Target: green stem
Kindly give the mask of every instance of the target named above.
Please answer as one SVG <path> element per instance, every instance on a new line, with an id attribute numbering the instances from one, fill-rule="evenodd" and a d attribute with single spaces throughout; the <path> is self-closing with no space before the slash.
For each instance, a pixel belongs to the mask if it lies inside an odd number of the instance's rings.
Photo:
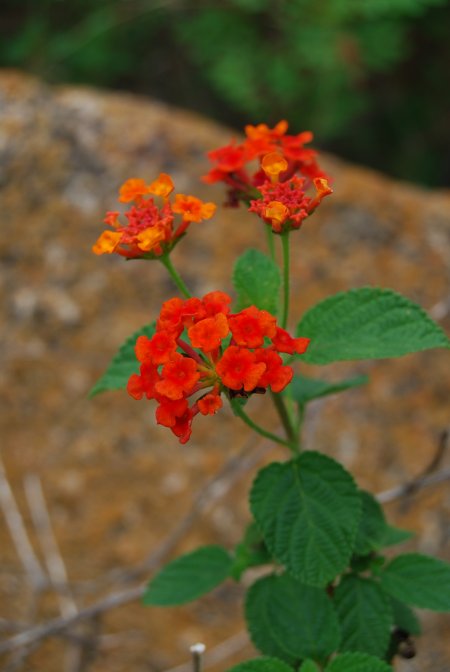
<path id="1" fill-rule="evenodd" d="M 289 236 L 290 232 L 287 231 L 281 234 L 283 254 L 283 303 L 282 328 L 285 329 L 287 325 L 289 312 L 290 277 L 290 255 Z"/>
<path id="2" fill-rule="evenodd" d="M 291 449 L 295 452 L 299 452 L 298 443 L 298 436 L 295 428 L 293 425 L 283 398 L 281 394 L 271 392 L 271 396 L 285 430 Z"/>
<path id="3" fill-rule="evenodd" d="M 270 254 L 272 261 L 275 261 L 275 252 L 274 235 L 271 226 L 266 225 L 266 233 L 268 246 Z"/>
<path id="4" fill-rule="evenodd" d="M 233 410 L 235 414 L 241 418 L 247 425 L 255 431 L 262 436 L 271 440 L 281 445 L 288 446 L 294 453 L 291 443 L 257 425 L 245 412 L 238 402 L 231 400 L 230 402 Z"/>
<path id="5" fill-rule="evenodd" d="M 175 269 L 170 259 L 170 255 L 164 255 L 159 258 L 161 262 L 165 267 L 169 273 L 172 279 L 184 297 L 189 298 L 193 296 Z"/>

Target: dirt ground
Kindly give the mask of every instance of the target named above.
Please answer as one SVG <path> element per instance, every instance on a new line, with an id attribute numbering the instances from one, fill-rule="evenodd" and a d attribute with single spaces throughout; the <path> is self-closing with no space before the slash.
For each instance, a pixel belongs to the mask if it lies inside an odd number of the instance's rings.
<path id="1" fill-rule="evenodd" d="M 190 443 L 181 447 L 166 429 L 154 426 L 151 403 L 135 401 L 119 390 L 88 400 L 87 393 L 126 337 L 154 317 L 162 301 L 176 293 L 159 264 L 127 263 L 118 258 L 93 256 L 90 249 L 102 229 L 103 212 L 115 207 L 117 187 L 130 176 L 153 180 L 162 170 L 172 174 L 178 191 L 222 202 L 222 189 L 207 187 L 197 179 L 208 167 L 203 153 L 228 141 L 229 131 L 197 116 L 145 99 L 87 89 L 51 88 L 20 73 L 0 72 L 0 288 L 3 305 L 0 355 L 1 453 L 6 473 L 34 549 L 42 565 L 49 556 L 40 547 L 41 538 L 31 517 L 26 487 L 40 479 L 55 536 L 67 570 L 70 592 L 61 605 L 51 590 L 35 591 L 0 513 L 0 634 L 4 640 L 20 630 L 132 587 L 152 575 L 148 569 L 133 581 L 133 569 L 147 560 L 185 519 L 185 531 L 164 560 L 204 543 L 220 543 L 230 548 L 239 540 L 249 516 L 245 495 L 257 468 L 270 460 L 285 458 L 281 449 L 259 445 L 228 411 L 198 420 Z M 334 176 L 334 194 L 293 241 L 293 315 L 298 316 L 322 297 L 352 286 L 376 285 L 396 289 L 429 310 L 448 332 L 450 328 L 449 301 L 450 234 L 450 192 L 425 191 L 325 156 L 326 169 Z M 376 493 L 408 481 L 430 464 L 441 433 L 450 424 L 448 352 L 430 351 L 391 361 L 343 364 L 303 370 L 332 380 L 367 372 L 371 381 L 365 388 L 313 403 L 306 418 L 305 444 L 340 459 L 356 476 L 360 485 Z M 136 600 L 111 609 L 74 630 L 72 638 L 53 637 L 27 652 L 27 658 L 5 657 L 2 669 L 40 671 L 159 672 L 187 662 L 189 645 L 202 640 L 218 659 L 208 661 L 214 671 L 255 654 L 243 635 L 242 587 L 229 582 L 191 606 L 174 609 L 146 609 Z M 188 285 L 199 295 L 214 289 L 229 290 L 233 261 L 248 245 L 265 249 L 261 222 L 245 211 L 222 210 L 213 221 L 196 226 L 176 250 L 175 261 Z M 417 533 L 406 547 L 450 559 L 449 532 L 450 497 L 448 481 L 386 505 L 390 521 Z M 398 662 L 400 672 L 443 672 L 450 670 L 450 618 L 422 612 L 424 631 L 415 660 Z M 190 527 L 186 515 L 211 478 L 240 453 L 254 461 L 250 469 L 242 458 L 212 492 L 213 501 Z M 254 399 L 248 409 L 273 429 L 277 427 L 264 398 Z M 449 467 L 450 457 L 446 452 L 438 468 Z"/>

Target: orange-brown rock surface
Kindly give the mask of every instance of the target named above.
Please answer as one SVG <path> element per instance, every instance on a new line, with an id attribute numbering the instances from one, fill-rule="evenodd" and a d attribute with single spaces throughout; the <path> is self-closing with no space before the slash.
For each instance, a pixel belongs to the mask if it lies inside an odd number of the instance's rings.
<path id="1" fill-rule="evenodd" d="M 152 180 L 163 170 L 172 174 L 178 190 L 221 203 L 222 189 L 211 189 L 197 180 L 207 167 L 204 152 L 228 141 L 230 131 L 202 118 L 143 98 L 72 87 L 53 88 L 15 72 L 0 73 L 0 283 L 3 305 L 0 385 L 2 458 L 37 553 L 42 558 L 24 495 L 23 480 L 30 472 L 40 474 L 53 526 L 79 608 L 114 590 L 127 588 L 112 570 L 131 568 L 146 558 L 176 525 L 205 481 L 242 448 L 249 434 L 228 411 L 198 421 L 191 441 L 182 448 L 166 429 L 154 426 L 152 404 L 132 401 L 124 392 L 112 392 L 89 400 L 86 394 L 124 339 L 156 314 L 161 301 L 174 294 L 174 287 L 159 265 L 92 255 L 91 246 L 101 231 L 104 211 L 114 208 L 117 188 L 130 175 Z M 334 194 L 293 239 L 293 316 L 335 291 L 366 285 L 390 286 L 423 305 L 449 330 L 450 194 L 423 190 L 326 157 L 326 168 L 334 177 Z M 446 351 L 430 351 L 391 361 L 341 364 L 310 372 L 334 379 L 363 372 L 371 375 L 368 387 L 313 403 L 306 419 L 305 440 L 308 446 L 336 457 L 355 472 L 360 485 L 376 492 L 406 481 L 425 468 L 435 452 L 439 434 L 449 423 L 449 359 Z M 188 646 L 199 640 L 212 647 L 242 630 L 242 589 L 230 583 L 192 606 L 175 609 L 147 609 L 135 602 L 104 613 L 99 624 L 107 637 L 100 641 L 100 655 L 76 669 L 110 672 L 164 670 L 188 659 Z M 230 290 L 230 274 L 235 257 L 248 246 L 265 247 L 261 222 L 245 211 L 223 210 L 211 221 L 194 227 L 173 255 L 187 283 L 199 294 L 214 289 Z M 391 520 L 418 533 L 408 547 L 450 559 L 448 540 L 450 500 L 448 482 L 386 506 Z M 33 608 L 26 576 L 1 515 L 0 618 L 25 623 L 36 608 L 36 621 L 59 615 L 58 603 L 47 591 Z M 205 541 L 231 546 L 238 541 L 248 516 L 245 494 L 252 479 L 248 472 L 183 538 L 176 551 L 188 550 Z M 449 618 L 423 613 L 424 631 L 416 660 L 398 663 L 401 672 L 450 670 Z M 32 653 L 19 669 L 54 672 L 66 669 L 67 641 L 52 638 Z M 266 416 L 267 427 L 277 427 L 262 397 L 251 401 L 250 412 Z M 226 669 L 233 661 L 253 655 L 249 645 L 215 669 Z M 259 462 L 283 457 L 282 449 L 271 449 Z"/>

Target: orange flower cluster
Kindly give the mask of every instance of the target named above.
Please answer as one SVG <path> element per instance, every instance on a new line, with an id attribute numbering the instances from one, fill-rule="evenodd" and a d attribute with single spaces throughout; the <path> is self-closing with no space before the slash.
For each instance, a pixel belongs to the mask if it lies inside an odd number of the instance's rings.
<path id="1" fill-rule="evenodd" d="M 279 353 L 300 354 L 305 352 L 309 343 L 308 338 L 294 338 L 277 324 L 276 318 L 266 311 L 251 306 L 234 314 L 230 312 L 231 298 L 225 293 L 217 291 L 206 294 L 203 298 L 180 299 L 175 297 L 164 303 L 157 321 L 156 333 L 150 338 L 141 335 L 137 340 L 135 350 L 141 372 L 130 377 L 127 388 L 129 394 L 136 399 L 146 398 L 157 400 L 156 419 L 158 423 L 171 429 L 183 445 L 190 439 L 193 418 L 199 413 L 205 415 L 215 414 L 222 406 L 221 392 L 231 399 L 237 396 L 247 397 L 253 393 L 263 393 L 269 388 L 274 392 L 280 392 L 292 381 L 293 369 L 285 365 Z"/>
<path id="2" fill-rule="evenodd" d="M 271 177 L 266 173 L 262 164 L 265 156 L 269 154 L 276 153 L 282 161 L 282 170 L 279 179 L 284 181 L 298 174 L 310 180 L 317 178 L 327 178 L 326 174 L 321 170 L 316 160 L 317 152 L 304 146 L 313 140 L 313 134 L 308 131 L 293 135 L 287 135 L 288 123 L 282 120 L 272 129 L 265 124 L 254 126 L 249 125 L 245 127 L 246 139 L 240 145 L 233 141 L 228 145 L 209 152 L 208 157 L 215 166 L 202 178 L 207 184 L 221 181 L 229 186 L 229 205 L 238 205 L 239 201 L 249 202 L 251 198 L 259 197 L 257 190 Z M 254 171 L 254 161 L 258 162 Z"/>
<path id="3" fill-rule="evenodd" d="M 181 194 L 177 194 L 173 203 L 168 199 L 175 187 L 169 175 L 161 173 L 157 180 L 148 185 L 141 179 L 133 178 L 126 181 L 120 189 L 119 201 L 123 203 L 132 203 L 130 209 L 125 213 L 128 223 L 124 225 L 120 223 L 119 212 L 108 212 L 104 221 L 114 230 L 105 230 L 92 248 L 95 254 L 100 255 L 114 252 L 128 258 L 156 258 L 171 251 L 186 232 L 191 222 L 200 222 L 211 218 L 216 208 L 215 204 L 203 202 L 198 198 Z M 162 205 L 158 208 L 152 196 L 162 198 Z M 175 226 L 176 216 L 180 219 Z"/>

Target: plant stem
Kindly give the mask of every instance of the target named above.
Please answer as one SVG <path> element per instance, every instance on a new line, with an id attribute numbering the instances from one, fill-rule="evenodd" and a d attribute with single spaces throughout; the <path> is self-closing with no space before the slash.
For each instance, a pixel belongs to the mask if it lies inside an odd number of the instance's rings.
<path id="1" fill-rule="evenodd" d="M 285 329 L 287 325 L 289 312 L 290 277 L 290 261 L 289 230 L 281 234 L 283 254 L 283 305 L 282 328 Z"/>
<path id="2" fill-rule="evenodd" d="M 266 430 L 255 423 L 245 412 L 238 402 L 231 400 L 230 403 L 234 412 L 238 416 L 251 428 L 255 431 L 262 436 L 271 440 L 277 443 L 288 447 L 293 450 L 291 443 Z"/>
<path id="3" fill-rule="evenodd" d="M 271 392 L 271 396 L 284 428 L 288 439 L 290 448 L 296 453 L 299 453 L 298 440 L 296 429 L 293 425 L 282 395 L 278 393 Z"/>
<path id="4" fill-rule="evenodd" d="M 161 262 L 165 267 L 169 273 L 172 279 L 184 297 L 189 298 L 193 296 L 175 269 L 170 259 L 170 257 L 167 253 L 159 258 Z"/>
<path id="5" fill-rule="evenodd" d="M 275 252 L 274 235 L 271 226 L 266 225 L 266 233 L 268 246 L 270 254 L 272 260 L 275 261 Z"/>

